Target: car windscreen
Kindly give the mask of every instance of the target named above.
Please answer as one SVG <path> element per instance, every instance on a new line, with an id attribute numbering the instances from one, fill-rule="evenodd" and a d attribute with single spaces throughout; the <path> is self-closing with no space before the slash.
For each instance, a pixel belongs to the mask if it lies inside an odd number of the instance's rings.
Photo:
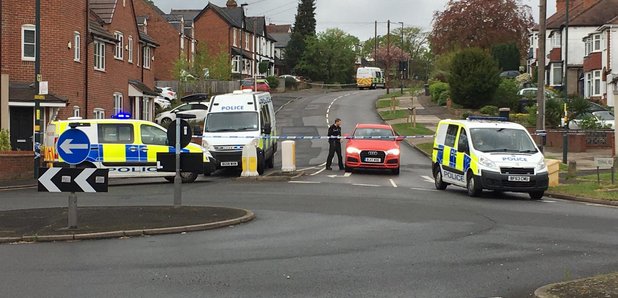
<path id="1" fill-rule="evenodd" d="M 536 153 L 537 151 L 536 147 L 526 131 L 519 129 L 497 128 L 470 128 L 472 146 L 477 150 L 488 153 L 491 152 L 526 153 Z"/>
<path id="2" fill-rule="evenodd" d="M 242 82 L 241 80 L 241 85 L 244 86 L 253 86 L 254 84 L 254 82 L 250 80 L 243 80 Z"/>
<path id="3" fill-rule="evenodd" d="M 357 128 L 354 133 L 355 138 L 356 137 L 391 137 L 394 135 L 393 134 L 392 130 L 387 129 L 371 128 Z"/>
<path id="4" fill-rule="evenodd" d="M 209 113 L 206 118 L 205 128 L 205 132 L 227 132 L 250 131 L 258 131 L 258 114 L 255 112 L 225 112 L 223 113 Z"/>
<path id="5" fill-rule="evenodd" d="M 609 121 L 614 120 L 614 115 L 610 114 L 612 113 L 608 111 L 596 111 L 598 112 L 593 112 L 597 119 L 602 120 Z"/>

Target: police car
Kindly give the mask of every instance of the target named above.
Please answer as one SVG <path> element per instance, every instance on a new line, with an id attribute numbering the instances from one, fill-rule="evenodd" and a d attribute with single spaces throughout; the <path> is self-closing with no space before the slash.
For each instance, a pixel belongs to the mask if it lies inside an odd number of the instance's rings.
<path id="1" fill-rule="evenodd" d="M 542 154 L 526 129 L 519 124 L 508 122 L 501 118 L 485 118 L 479 117 L 466 120 L 440 120 L 435 137 L 432 156 L 432 164 L 435 187 L 439 190 L 445 190 L 449 184 L 466 188 L 470 196 L 479 196 L 484 189 L 499 191 L 526 192 L 533 200 L 541 200 L 548 187 L 548 171 Z"/>
<path id="2" fill-rule="evenodd" d="M 56 121 L 50 123 L 47 127 L 43 145 L 44 161 L 50 166 L 67 166 L 55 151 L 58 138 L 65 130 L 70 129 L 69 123 L 74 122 L 80 123 L 79 129 L 87 134 L 91 143 L 90 152 L 87 159 L 77 167 L 87 167 L 109 169 L 109 177 L 162 177 L 172 182 L 174 173 L 167 173 L 157 172 L 157 153 L 175 153 L 175 147 L 167 145 L 167 133 L 164 128 L 152 122 L 130 119 L 94 119 L 84 120 L 77 118 L 70 118 L 70 120 Z M 199 145 L 191 143 L 182 152 L 203 153 L 203 174 L 209 175 L 214 170 L 214 161 L 211 154 Z M 186 183 L 195 181 L 199 173 L 186 173 L 181 173 L 182 181 Z"/>

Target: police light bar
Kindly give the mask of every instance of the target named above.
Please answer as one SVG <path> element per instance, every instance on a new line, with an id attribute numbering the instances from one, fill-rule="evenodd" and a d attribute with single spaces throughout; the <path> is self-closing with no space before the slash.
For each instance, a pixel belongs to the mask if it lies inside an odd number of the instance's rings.
<path id="1" fill-rule="evenodd" d="M 117 114 L 112 116 L 113 119 L 130 119 L 132 118 L 130 113 L 123 113 L 121 112 Z"/>
<path id="2" fill-rule="evenodd" d="M 509 119 L 505 117 L 501 117 L 483 116 L 470 116 L 466 118 L 468 119 L 466 120 L 475 121 L 509 121 Z"/>

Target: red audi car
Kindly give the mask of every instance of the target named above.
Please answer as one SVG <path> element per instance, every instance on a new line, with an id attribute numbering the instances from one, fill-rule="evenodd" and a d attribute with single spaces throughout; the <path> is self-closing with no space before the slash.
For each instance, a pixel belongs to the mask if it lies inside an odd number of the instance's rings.
<path id="1" fill-rule="evenodd" d="M 345 169 L 348 173 L 354 169 L 362 168 L 375 169 L 390 169 L 393 174 L 398 175 L 400 171 L 400 146 L 399 142 L 403 140 L 403 137 L 396 136 L 391 126 L 384 124 L 357 124 L 352 136 L 348 136 L 348 139 L 345 150 L 346 154 L 345 161 Z"/>

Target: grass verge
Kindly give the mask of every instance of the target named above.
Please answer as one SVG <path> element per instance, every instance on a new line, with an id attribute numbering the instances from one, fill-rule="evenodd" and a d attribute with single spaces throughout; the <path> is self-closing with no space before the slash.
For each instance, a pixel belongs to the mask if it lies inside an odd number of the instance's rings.
<path id="1" fill-rule="evenodd" d="M 409 114 L 407 110 L 397 110 L 395 111 L 385 111 L 379 112 L 380 116 L 385 120 L 392 120 L 397 119 L 404 118 L 408 117 Z"/>
<path id="2" fill-rule="evenodd" d="M 618 201 L 618 185 L 611 183 L 611 174 L 605 173 L 600 175 L 600 185 L 597 180 L 597 175 L 593 175 L 577 177 L 575 181 L 555 187 L 548 189 L 552 192 L 567 195 L 588 198 L 599 199 L 611 201 Z M 618 176 L 617 176 L 615 182 L 618 181 Z"/>
<path id="3" fill-rule="evenodd" d="M 433 142 L 429 143 L 424 143 L 415 145 L 416 147 L 425 153 L 430 156 L 432 155 L 433 147 Z"/>
<path id="4" fill-rule="evenodd" d="M 376 108 L 380 109 L 381 108 L 386 108 L 391 107 L 391 99 L 386 99 L 384 100 L 380 100 L 376 102 Z M 395 105 L 398 106 L 399 104 L 399 100 L 396 100 Z"/>
<path id="5" fill-rule="evenodd" d="M 432 135 L 435 133 L 421 124 L 416 124 L 416 128 L 410 123 L 400 123 L 398 124 L 394 124 L 393 127 L 397 134 L 404 136 L 413 136 Z"/>

